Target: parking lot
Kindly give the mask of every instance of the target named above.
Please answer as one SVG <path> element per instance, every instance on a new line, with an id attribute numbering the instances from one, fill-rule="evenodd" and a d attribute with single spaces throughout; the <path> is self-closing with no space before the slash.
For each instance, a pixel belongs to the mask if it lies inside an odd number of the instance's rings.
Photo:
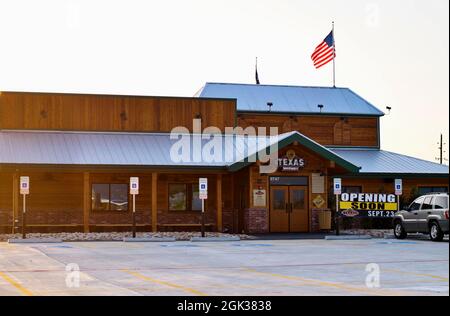
<path id="1" fill-rule="evenodd" d="M 174 242 L 168 243 L 79 242 L 55 244 L 16 244 L 0 243 L 0 295 L 180 295 L 217 296 L 244 295 L 390 295 L 398 296 L 413 295 L 449 295 L 449 242 L 436 243 L 420 240 L 407 240 L 403 241 L 374 239 L 347 241 L 304 240 L 274 240 L 213 243 Z"/>

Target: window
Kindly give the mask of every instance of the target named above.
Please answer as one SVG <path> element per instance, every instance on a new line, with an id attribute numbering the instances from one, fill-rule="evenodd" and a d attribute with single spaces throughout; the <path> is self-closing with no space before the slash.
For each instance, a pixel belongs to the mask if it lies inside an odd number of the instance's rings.
<path id="1" fill-rule="evenodd" d="M 430 196 L 427 196 L 424 200 L 424 201 L 421 207 L 421 210 L 431 210 L 432 208 L 432 198 L 434 197 Z"/>
<path id="2" fill-rule="evenodd" d="M 92 209 L 100 211 L 128 211 L 128 184 L 92 184 Z"/>
<path id="3" fill-rule="evenodd" d="M 420 209 L 420 207 L 424 200 L 424 197 L 421 197 L 417 199 L 410 205 L 409 210 L 412 211 L 416 211 Z"/>
<path id="4" fill-rule="evenodd" d="M 342 189 L 342 193 L 362 193 L 362 187 L 360 186 L 343 186 Z"/>
<path id="5" fill-rule="evenodd" d="M 434 202 L 434 209 L 448 209 L 448 197 L 444 196 L 436 196 Z"/>
<path id="6" fill-rule="evenodd" d="M 419 187 L 418 193 L 420 194 L 418 195 L 425 195 L 431 193 L 448 193 L 448 187 Z"/>
<path id="7" fill-rule="evenodd" d="M 169 184 L 169 211 L 201 211 L 202 207 L 202 202 L 199 196 L 199 191 L 198 184 Z"/>

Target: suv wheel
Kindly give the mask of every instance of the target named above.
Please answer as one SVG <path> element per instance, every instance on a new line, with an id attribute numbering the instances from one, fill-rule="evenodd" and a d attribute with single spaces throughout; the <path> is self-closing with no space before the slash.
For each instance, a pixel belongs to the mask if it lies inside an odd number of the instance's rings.
<path id="1" fill-rule="evenodd" d="M 395 224 L 394 230 L 394 234 L 397 239 L 405 239 L 407 237 L 407 233 L 404 228 L 401 222 L 402 221 L 397 221 Z"/>
<path id="2" fill-rule="evenodd" d="M 441 229 L 438 223 L 437 222 L 433 222 L 430 226 L 430 237 L 432 241 L 439 242 L 443 240 L 444 236 L 444 234 Z"/>

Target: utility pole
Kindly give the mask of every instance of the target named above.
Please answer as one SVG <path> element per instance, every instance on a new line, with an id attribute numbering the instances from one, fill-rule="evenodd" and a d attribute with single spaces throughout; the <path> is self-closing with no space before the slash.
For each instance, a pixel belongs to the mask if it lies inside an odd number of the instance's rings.
<path id="1" fill-rule="evenodd" d="M 441 133 L 440 138 L 440 140 L 438 144 L 439 146 L 438 148 L 440 153 L 439 156 L 440 157 L 435 159 L 440 162 L 441 166 L 444 162 L 445 161 L 447 161 L 447 159 L 445 159 L 443 155 L 444 155 L 445 151 L 444 150 L 444 145 L 446 145 L 443 141 L 443 136 Z"/>

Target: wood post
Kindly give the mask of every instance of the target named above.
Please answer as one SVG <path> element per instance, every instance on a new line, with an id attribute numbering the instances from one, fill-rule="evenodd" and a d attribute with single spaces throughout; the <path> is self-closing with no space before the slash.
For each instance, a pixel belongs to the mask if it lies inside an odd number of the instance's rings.
<path id="1" fill-rule="evenodd" d="M 158 221 L 157 217 L 158 217 L 157 209 L 158 205 L 157 200 L 157 194 L 158 190 L 157 186 L 158 174 L 156 173 L 152 173 L 152 180 L 151 191 L 152 189 L 151 196 L 151 212 L 152 230 L 153 232 L 157 232 L 158 226 L 157 228 Z"/>
<path id="2" fill-rule="evenodd" d="M 12 231 L 13 235 L 15 233 L 16 221 L 18 220 L 19 208 L 19 177 L 17 173 L 13 173 L 13 179 L 12 183 L 13 187 L 12 202 Z"/>
<path id="3" fill-rule="evenodd" d="M 90 221 L 89 219 L 90 215 L 91 201 L 90 176 L 89 172 L 84 172 L 83 175 L 83 223 L 84 231 L 85 233 L 89 233 L 90 229 L 90 224 L 89 226 Z"/>
<path id="4" fill-rule="evenodd" d="M 216 193 L 217 199 L 216 197 L 217 205 L 217 228 L 218 232 L 222 232 L 223 230 L 223 222 L 222 215 L 223 217 L 222 206 L 222 175 L 218 173 L 216 183 Z"/>

